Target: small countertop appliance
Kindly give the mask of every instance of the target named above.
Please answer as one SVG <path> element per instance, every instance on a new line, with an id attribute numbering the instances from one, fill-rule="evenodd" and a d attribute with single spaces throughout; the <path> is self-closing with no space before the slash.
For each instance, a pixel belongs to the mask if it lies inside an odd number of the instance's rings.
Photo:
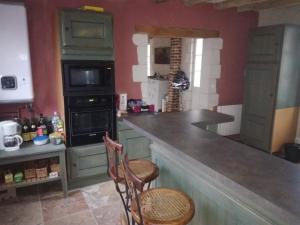
<path id="1" fill-rule="evenodd" d="M 0 122 L 0 150 L 10 151 L 14 151 L 19 149 L 21 144 L 23 143 L 23 140 L 21 136 L 20 135 L 21 131 L 21 127 L 19 124 L 15 122 L 10 120 L 8 120 Z"/>

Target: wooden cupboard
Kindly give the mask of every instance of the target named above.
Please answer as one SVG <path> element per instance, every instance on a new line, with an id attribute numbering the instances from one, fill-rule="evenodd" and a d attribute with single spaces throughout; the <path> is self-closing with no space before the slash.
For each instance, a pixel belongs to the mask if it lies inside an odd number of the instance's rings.
<path id="1" fill-rule="evenodd" d="M 65 9 L 67 10 L 62 10 L 60 15 L 61 21 L 61 54 L 63 60 L 114 60 L 113 47 L 113 20 L 111 14 L 88 11 L 69 9 Z"/>
<path id="2" fill-rule="evenodd" d="M 105 175 L 107 171 L 107 159 L 105 147 L 103 143 L 95 144 L 81 146 L 71 147 L 67 149 L 68 172 L 68 176 L 69 180 L 78 179 L 93 176 L 101 175 Z M 124 148 L 124 152 L 127 153 L 130 159 L 151 159 L 150 145 L 151 143 L 150 139 L 147 138 L 126 125 L 123 122 L 119 121 L 117 127 L 118 137 L 118 141 L 123 144 Z"/>
<path id="3" fill-rule="evenodd" d="M 300 65 L 299 61 L 300 53 L 300 30 L 299 26 L 293 25 L 275 25 L 277 26 L 261 27 L 257 28 L 250 33 L 249 42 L 249 46 L 245 73 L 243 110 L 242 114 L 241 137 L 243 142 L 268 152 L 274 152 L 279 151 L 284 143 L 290 142 L 294 142 L 296 133 L 298 109 L 300 101 Z"/>

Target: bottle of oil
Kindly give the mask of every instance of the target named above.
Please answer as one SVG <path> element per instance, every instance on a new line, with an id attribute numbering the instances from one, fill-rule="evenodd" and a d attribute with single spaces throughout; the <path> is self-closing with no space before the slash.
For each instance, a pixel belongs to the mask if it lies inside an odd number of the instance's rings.
<path id="1" fill-rule="evenodd" d="M 23 121 L 22 128 L 22 137 L 24 142 L 30 141 L 31 139 L 30 132 L 29 121 L 26 117 Z"/>
<path id="2" fill-rule="evenodd" d="M 37 135 L 37 128 L 36 121 L 33 117 L 31 120 L 30 129 L 30 137 L 32 141 Z"/>
<path id="3" fill-rule="evenodd" d="M 44 119 L 43 114 L 40 114 L 39 122 L 38 123 L 38 127 L 41 127 L 43 132 L 43 135 L 47 135 L 48 134 L 45 118 Z"/>

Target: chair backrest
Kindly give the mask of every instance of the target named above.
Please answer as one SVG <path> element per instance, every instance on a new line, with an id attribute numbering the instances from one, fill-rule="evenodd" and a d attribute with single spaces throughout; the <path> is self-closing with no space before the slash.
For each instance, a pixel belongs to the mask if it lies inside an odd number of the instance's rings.
<path id="1" fill-rule="evenodd" d="M 126 154 L 121 162 L 122 168 L 124 171 L 124 175 L 127 187 L 128 188 L 127 197 L 130 198 L 132 205 L 131 204 L 132 209 L 131 210 L 137 211 L 139 215 L 140 221 L 139 225 L 144 225 L 143 220 L 141 212 L 140 201 L 139 203 L 138 193 L 143 191 L 144 183 L 143 181 L 136 176 L 130 168 L 129 165 L 128 155 Z"/>
<path id="2" fill-rule="evenodd" d="M 119 174 L 118 168 L 119 162 L 119 157 L 123 152 L 123 146 L 115 141 L 114 142 L 111 138 L 110 140 L 109 134 L 110 133 L 106 132 L 105 136 L 103 136 L 104 143 L 106 148 L 107 158 L 108 167 L 107 172 L 108 176 L 110 176 L 113 180 L 117 182 L 120 179 Z"/>

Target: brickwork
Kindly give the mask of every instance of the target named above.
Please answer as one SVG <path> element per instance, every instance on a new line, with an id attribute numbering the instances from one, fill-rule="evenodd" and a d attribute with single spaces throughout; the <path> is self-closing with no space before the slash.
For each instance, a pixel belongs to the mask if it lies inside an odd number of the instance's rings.
<path id="1" fill-rule="evenodd" d="M 172 87 L 172 82 L 177 71 L 180 70 L 181 62 L 181 57 L 182 39 L 180 38 L 171 38 L 170 60 L 170 69 L 169 80 L 168 95 L 167 112 L 181 111 L 180 110 L 180 94 L 178 90 L 173 88 Z"/>

